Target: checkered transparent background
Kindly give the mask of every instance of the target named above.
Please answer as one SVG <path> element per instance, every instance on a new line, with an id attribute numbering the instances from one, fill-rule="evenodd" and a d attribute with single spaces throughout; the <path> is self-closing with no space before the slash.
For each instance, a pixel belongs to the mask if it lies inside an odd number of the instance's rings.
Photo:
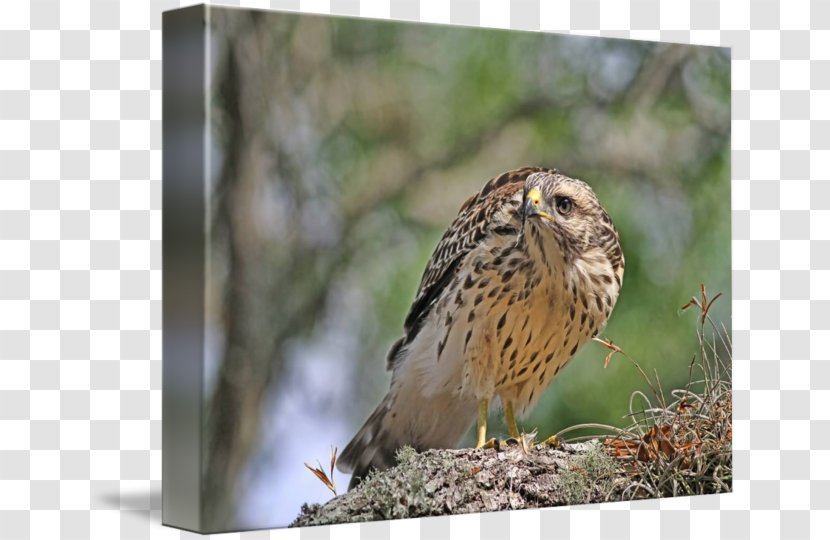
<path id="1" fill-rule="evenodd" d="M 35 0 L 0 4 L 0 538 L 178 538 L 192 535 L 160 526 L 161 284 L 161 11 L 178 6 L 178 1 Z M 575 0 L 542 3 L 538 0 L 249 1 L 228 4 L 376 17 L 731 46 L 733 50 L 733 206 L 735 446 L 735 494 L 582 507 L 220 535 L 224 537 L 324 539 L 441 538 L 711 538 L 822 537 L 830 525 L 830 0 L 665 0 Z"/>

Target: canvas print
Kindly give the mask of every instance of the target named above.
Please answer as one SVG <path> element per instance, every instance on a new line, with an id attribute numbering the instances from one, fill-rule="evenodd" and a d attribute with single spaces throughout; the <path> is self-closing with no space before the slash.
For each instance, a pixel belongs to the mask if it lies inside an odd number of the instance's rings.
<path id="1" fill-rule="evenodd" d="M 164 522 L 202 532 L 313 525 L 730 492 L 731 488 L 730 51 L 724 48 L 199 6 L 164 14 Z"/>

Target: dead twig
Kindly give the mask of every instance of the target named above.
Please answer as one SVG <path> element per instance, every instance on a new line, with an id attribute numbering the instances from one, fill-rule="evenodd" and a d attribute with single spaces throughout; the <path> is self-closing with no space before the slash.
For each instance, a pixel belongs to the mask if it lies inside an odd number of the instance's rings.
<path id="1" fill-rule="evenodd" d="M 304 464 L 328 489 L 332 491 L 335 496 L 337 495 L 336 485 L 334 479 L 334 471 L 336 462 L 337 452 L 338 451 L 337 447 L 333 447 L 331 451 L 330 468 L 328 475 L 324 470 L 318 459 L 318 467 L 316 468 L 306 462 Z"/>

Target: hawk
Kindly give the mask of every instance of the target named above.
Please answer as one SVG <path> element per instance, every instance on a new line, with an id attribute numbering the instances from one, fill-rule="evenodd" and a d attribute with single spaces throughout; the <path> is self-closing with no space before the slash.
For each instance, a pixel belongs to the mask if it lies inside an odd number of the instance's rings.
<path id="1" fill-rule="evenodd" d="M 488 409 L 498 397 L 511 438 L 520 436 L 514 415 L 530 411 L 545 389 L 580 348 L 603 328 L 617 299 L 623 281 L 624 259 L 616 228 L 589 185 L 552 169 L 528 167 L 504 173 L 488 182 L 465 202 L 434 250 L 404 324 L 404 335 L 393 344 L 387 356 L 387 368 L 393 372 L 389 391 L 337 460 L 340 471 L 353 473 L 350 489 L 373 468 L 384 469 L 393 465 L 396 450 L 406 444 L 420 450 L 456 447 L 474 420 L 478 419 L 477 448 L 493 444 L 486 439 Z"/>

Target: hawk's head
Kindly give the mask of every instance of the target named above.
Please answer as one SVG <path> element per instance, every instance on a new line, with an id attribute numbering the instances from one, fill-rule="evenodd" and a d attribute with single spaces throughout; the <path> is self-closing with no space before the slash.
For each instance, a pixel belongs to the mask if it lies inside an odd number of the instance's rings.
<path id="1" fill-rule="evenodd" d="M 582 257 L 587 254 L 600 252 L 606 255 L 615 268 L 622 266 L 622 256 L 617 233 L 608 215 L 590 186 L 582 181 L 568 177 L 557 172 L 540 172 L 529 176 L 526 180 L 523 192 L 522 211 L 525 233 L 532 233 L 527 237 L 552 235 L 559 247 L 563 258 L 567 261 Z M 537 229 L 535 233 L 530 229 Z"/>

